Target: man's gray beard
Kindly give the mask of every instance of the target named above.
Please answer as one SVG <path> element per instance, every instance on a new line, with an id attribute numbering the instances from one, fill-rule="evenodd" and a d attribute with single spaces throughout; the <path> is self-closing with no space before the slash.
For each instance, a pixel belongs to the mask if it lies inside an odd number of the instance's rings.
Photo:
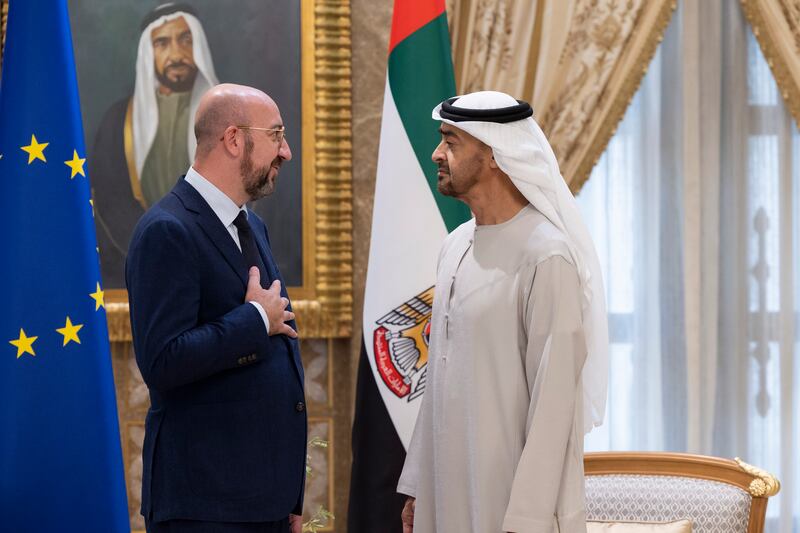
<path id="1" fill-rule="evenodd" d="M 243 180 L 245 191 L 252 201 L 260 199 L 273 193 L 275 188 L 275 180 L 269 180 L 269 173 L 272 167 L 272 163 L 269 165 L 256 170 L 252 159 L 252 155 L 254 144 L 249 132 L 246 131 L 243 158 L 240 166 L 240 170 Z"/>
<path id="2" fill-rule="evenodd" d="M 263 179 L 260 179 L 258 174 L 251 175 L 245 179 L 245 190 L 252 201 L 255 201 L 270 195 L 274 192 L 275 186 L 274 181 L 270 181 L 268 174 L 271 167 L 266 167 L 263 174 L 259 176 Z"/>

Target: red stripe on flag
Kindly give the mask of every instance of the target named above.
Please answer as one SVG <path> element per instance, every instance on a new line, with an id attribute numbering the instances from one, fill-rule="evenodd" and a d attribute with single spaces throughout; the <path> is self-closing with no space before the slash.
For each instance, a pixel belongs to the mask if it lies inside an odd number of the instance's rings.
<path id="1" fill-rule="evenodd" d="M 396 45 L 420 28 L 445 12 L 445 0 L 395 0 L 389 49 L 390 53 Z"/>

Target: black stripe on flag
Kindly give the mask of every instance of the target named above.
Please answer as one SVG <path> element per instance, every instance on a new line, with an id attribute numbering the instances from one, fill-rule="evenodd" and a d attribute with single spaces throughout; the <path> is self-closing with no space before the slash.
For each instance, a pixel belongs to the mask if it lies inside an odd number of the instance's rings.
<path id="1" fill-rule="evenodd" d="M 347 533 L 402 533 L 401 512 L 407 496 L 396 493 L 397 484 L 402 471 L 406 453 L 382 399 L 369 363 L 363 338 L 357 377 L 354 421 L 352 432 L 352 463 Z"/>

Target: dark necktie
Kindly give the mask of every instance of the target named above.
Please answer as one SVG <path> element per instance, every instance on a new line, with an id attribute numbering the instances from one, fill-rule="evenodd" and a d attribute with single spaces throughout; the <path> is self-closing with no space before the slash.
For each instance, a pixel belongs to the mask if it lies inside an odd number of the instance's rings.
<path id="1" fill-rule="evenodd" d="M 241 251 L 248 269 L 253 266 L 258 266 L 260 273 L 261 287 L 268 288 L 270 284 L 268 273 L 262 259 L 255 241 L 253 233 L 244 210 L 241 210 L 236 218 L 233 222 L 237 229 Z"/>

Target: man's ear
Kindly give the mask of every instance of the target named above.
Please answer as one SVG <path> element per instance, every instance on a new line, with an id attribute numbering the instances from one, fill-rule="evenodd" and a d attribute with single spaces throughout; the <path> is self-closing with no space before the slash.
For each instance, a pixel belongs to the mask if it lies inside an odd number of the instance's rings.
<path id="1" fill-rule="evenodd" d="M 493 155 L 493 153 L 491 153 L 489 163 L 490 168 L 495 169 L 499 169 L 499 167 Z"/>
<path id="2" fill-rule="evenodd" d="M 222 141 L 225 149 L 230 155 L 235 157 L 239 155 L 241 151 L 241 141 L 238 135 L 237 136 L 238 130 L 235 126 L 230 126 L 224 130 Z"/>

